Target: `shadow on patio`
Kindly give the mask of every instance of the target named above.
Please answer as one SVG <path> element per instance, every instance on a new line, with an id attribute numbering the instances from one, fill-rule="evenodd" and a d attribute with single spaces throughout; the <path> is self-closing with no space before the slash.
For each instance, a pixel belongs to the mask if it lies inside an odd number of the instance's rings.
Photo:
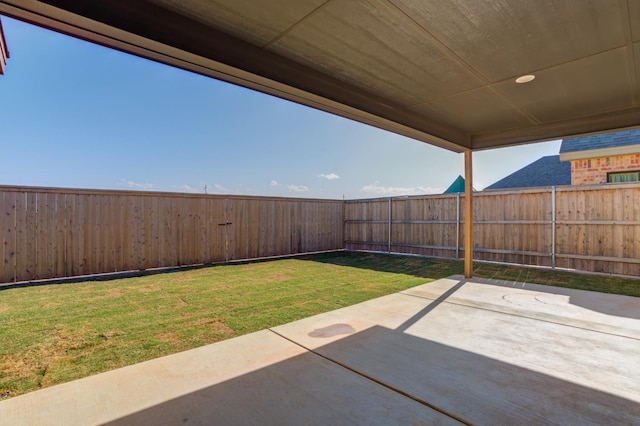
<path id="1" fill-rule="evenodd" d="M 621 397 L 466 351 L 379 326 L 375 326 L 320 348 L 319 355 L 306 353 L 168 401 L 121 418 L 110 424 L 167 424 L 194 423 L 231 424 L 365 424 L 456 423 L 454 419 L 473 424 L 629 424 L 640 418 L 640 404 Z"/>

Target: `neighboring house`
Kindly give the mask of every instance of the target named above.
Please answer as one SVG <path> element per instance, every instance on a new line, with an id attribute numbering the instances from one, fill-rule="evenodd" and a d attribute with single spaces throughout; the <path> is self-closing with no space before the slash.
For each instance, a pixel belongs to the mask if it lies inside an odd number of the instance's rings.
<path id="1" fill-rule="evenodd" d="M 464 179 L 460 174 L 452 183 L 443 193 L 443 194 L 452 193 L 461 193 L 465 192 L 465 181 Z"/>
<path id="2" fill-rule="evenodd" d="M 571 185 L 580 185 L 625 182 L 635 182 L 640 181 L 640 128 L 613 133 L 601 134 L 563 140 L 560 152 L 560 160 L 570 162 L 571 166 Z"/>
<path id="3" fill-rule="evenodd" d="M 485 188 L 485 190 L 546 186 L 571 185 L 585 185 L 609 183 L 634 182 L 640 181 L 640 128 L 618 132 L 602 134 L 566 139 L 562 142 L 559 155 L 543 157 L 493 184 Z"/>
<path id="4" fill-rule="evenodd" d="M 528 187 L 549 186 L 567 185 L 571 184 L 571 164 L 561 162 L 559 154 L 551 156 L 546 156 L 539 159 L 521 169 L 485 188 L 485 190 L 496 189 L 504 189 Z"/>
<path id="5" fill-rule="evenodd" d="M 0 75 L 4 74 L 7 61 L 9 54 L 2 26 L 2 22 L 0 19 Z"/>
<path id="6" fill-rule="evenodd" d="M 460 174 L 452 183 L 443 193 L 443 194 L 454 193 L 464 193 L 465 191 L 465 180 Z M 476 191 L 476 189 L 472 187 L 473 191 Z"/>

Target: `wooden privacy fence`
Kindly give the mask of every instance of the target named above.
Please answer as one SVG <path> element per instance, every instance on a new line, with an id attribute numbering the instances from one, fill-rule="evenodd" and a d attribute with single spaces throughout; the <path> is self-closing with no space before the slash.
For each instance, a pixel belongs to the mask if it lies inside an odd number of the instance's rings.
<path id="1" fill-rule="evenodd" d="M 640 184 L 610 185 L 549 187 L 508 191 L 488 191 L 474 194 L 474 259 L 640 276 Z M 447 258 L 460 258 L 464 256 L 464 238 L 462 226 L 464 222 L 464 194 L 345 201 L 345 249 L 350 250 L 367 250 L 417 254 Z"/>
<path id="2" fill-rule="evenodd" d="M 340 249 L 407 253 L 455 259 L 464 257 L 464 194 L 344 201 L 119 191 L 102 191 L 0 186 L 0 283 L 208 263 Z M 640 276 L 640 184 L 619 184 L 605 186 L 541 188 L 512 191 L 489 191 L 474 194 L 474 259 Z"/>
<path id="3" fill-rule="evenodd" d="M 10 282 L 198 264 L 339 249 L 343 248 L 343 201 L 143 192 L 11 187 L 0 186 L 0 257 L 0 282 Z"/>

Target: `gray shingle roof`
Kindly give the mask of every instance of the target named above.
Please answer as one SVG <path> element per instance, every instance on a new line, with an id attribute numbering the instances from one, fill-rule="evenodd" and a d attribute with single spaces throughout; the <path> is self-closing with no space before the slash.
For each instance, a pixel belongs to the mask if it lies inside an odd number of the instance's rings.
<path id="1" fill-rule="evenodd" d="M 531 187 L 548 186 L 567 185 L 571 184 L 571 162 L 560 162 L 559 155 L 553 156 L 545 156 L 533 162 L 519 170 L 487 187 L 484 189 L 501 189 Z"/>
<path id="2" fill-rule="evenodd" d="M 592 135 L 588 136 L 565 139 L 563 141 L 559 152 L 562 153 L 591 150 L 630 145 L 640 144 L 640 129 L 633 129 L 619 132 Z"/>

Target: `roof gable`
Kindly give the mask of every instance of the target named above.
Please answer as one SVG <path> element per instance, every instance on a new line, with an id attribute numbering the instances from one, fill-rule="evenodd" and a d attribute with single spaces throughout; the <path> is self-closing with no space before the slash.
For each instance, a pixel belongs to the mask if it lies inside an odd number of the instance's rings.
<path id="1" fill-rule="evenodd" d="M 454 193 L 465 192 L 465 181 L 464 179 L 460 174 L 444 192 L 444 194 L 450 193 Z"/>
<path id="2" fill-rule="evenodd" d="M 530 187 L 566 185 L 571 185 L 571 164 L 567 162 L 560 162 L 560 155 L 544 156 L 519 170 L 485 188 L 485 190 L 492 189 L 505 189 Z"/>

